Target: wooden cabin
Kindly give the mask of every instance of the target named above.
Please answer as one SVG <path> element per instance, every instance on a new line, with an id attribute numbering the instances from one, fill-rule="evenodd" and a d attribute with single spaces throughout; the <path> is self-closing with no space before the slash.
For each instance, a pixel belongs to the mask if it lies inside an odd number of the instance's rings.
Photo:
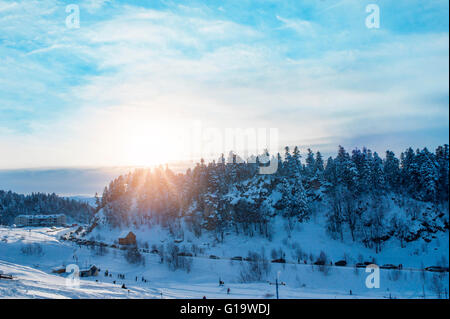
<path id="1" fill-rule="evenodd" d="M 90 268 L 86 269 L 80 270 L 80 277 L 84 277 L 97 276 L 99 271 L 99 269 L 94 265 L 93 264 Z"/>
<path id="2" fill-rule="evenodd" d="M 64 266 L 58 266 L 60 267 L 56 267 L 52 269 L 52 273 L 61 274 L 65 273 L 66 271 L 66 267 Z"/>
<path id="3" fill-rule="evenodd" d="M 118 240 L 120 245 L 136 245 L 136 235 L 132 232 L 131 231 L 125 236 L 121 236 Z"/>

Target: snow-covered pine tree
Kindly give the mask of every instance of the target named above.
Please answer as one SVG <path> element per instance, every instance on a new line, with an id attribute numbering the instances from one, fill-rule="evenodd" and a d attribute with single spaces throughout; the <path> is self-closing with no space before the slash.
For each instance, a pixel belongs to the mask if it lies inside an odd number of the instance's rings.
<path id="1" fill-rule="evenodd" d="M 373 158 L 371 172 L 371 192 L 377 195 L 377 196 L 381 196 L 381 195 L 386 188 L 385 180 L 384 178 L 383 163 L 382 159 L 378 156 L 377 152 L 373 152 Z"/>
<path id="2" fill-rule="evenodd" d="M 386 155 L 383 168 L 387 186 L 390 191 L 397 192 L 399 191 L 400 181 L 400 165 L 399 161 L 395 156 L 394 152 L 388 150 L 387 152 L 386 150 Z"/>
<path id="3" fill-rule="evenodd" d="M 324 171 L 324 163 L 323 158 L 320 152 L 318 151 L 316 152 L 315 165 L 315 171 L 321 173 Z"/>
<path id="4" fill-rule="evenodd" d="M 439 174 L 438 183 L 438 192 L 437 190 L 438 199 L 442 202 L 448 202 L 449 198 L 449 146 L 450 145 L 446 144 L 438 147 L 435 152 L 436 156 L 436 161 L 438 165 Z"/>
<path id="5" fill-rule="evenodd" d="M 422 200 L 435 202 L 437 199 L 437 193 L 439 178 L 439 171 L 433 154 L 429 152 L 427 148 L 424 148 L 416 157 L 419 167 L 419 173 L 420 177 L 419 180 L 420 184 L 418 188 L 418 197 Z"/>

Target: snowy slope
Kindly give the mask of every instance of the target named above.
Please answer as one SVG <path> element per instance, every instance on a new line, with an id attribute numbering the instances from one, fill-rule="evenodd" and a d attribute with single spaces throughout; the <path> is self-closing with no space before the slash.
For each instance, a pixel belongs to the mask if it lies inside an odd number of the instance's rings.
<path id="1" fill-rule="evenodd" d="M 350 265 L 362 261 L 375 261 L 378 265 L 389 264 L 401 265 L 405 267 L 418 268 L 439 264 L 443 257 L 448 263 L 449 257 L 449 232 L 437 232 L 429 243 L 421 239 L 408 243 L 403 249 L 399 241 L 393 238 L 386 242 L 381 252 L 377 254 L 374 249 L 365 248 L 361 243 L 352 241 L 348 233 L 343 241 L 331 239 L 324 226 L 325 221 L 323 215 L 317 215 L 310 221 L 296 224 L 294 228 L 290 231 L 285 218 L 276 218 L 273 224 L 273 236 L 271 240 L 261 236 L 250 237 L 236 234 L 232 232 L 226 234 L 223 243 L 218 242 L 212 234 L 204 231 L 200 239 L 183 227 L 178 234 L 171 235 L 168 230 L 157 224 L 151 226 L 143 225 L 139 227 L 132 226 L 128 228 L 111 228 L 101 219 L 98 226 L 90 233 L 86 235 L 86 239 L 92 239 L 109 243 L 115 243 L 124 229 L 133 231 L 136 235 L 139 247 L 147 243 L 149 247 L 156 246 L 177 240 L 183 240 L 178 246 L 192 252 L 193 246 L 197 246 L 204 250 L 203 256 L 215 255 L 227 258 L 238 256 L 246 257 L 249 250 L 258 252 L 264 247 L 266 255 L 270 256 L 272 250 L 282 250 L 286 255 L 287 261 L 298 262 L 298 248 L 305 256 L 300 260 L 309 259 L 310 254 L 316 259 L 321 251 L 325 252 L 331 261 L 335 262 L 342 259 L 346 259 Z"/>
<path id="2" fill-rule="evenodd" d="M 122 251 L 110 248 L 104 256 L 100 256 L 86 246 L 79 246 L 71 242 L 59 242 L 58 237 L 67 230 L 61 229 L 54 231 L 48 228 L 20 229 L 0 228 L 0 237 L 8 241 L 0 241 L 0 271 L 16 276 L 14 281 L 0 280 L 0 296 L 7 298 L 198 298 L 205 296 L 212 298 L 274 298 L 275 287 L 267 282 L 251 283 L 240 283 L 239 275 L 243 262 L 222 259 L 214 260 L 203 257 L 194 257 L 190 274 L 180 270 L 170 271 L 165 264 L 160 264 L 158 255 L 144 253 L 145 265 L 132 265 L 126 262 Z M 413 270 L 381 270 L 380 289 L 369 289 L 365 287 L 366 274 L 363 269 L 356 270 L 352 267 L 332 267 L 327 274 L 320 272 L 316 266 L 297 264 L 272 264 L 268 279 L 274 281 L 277 275 L 286 285 L 280 287 L 280 298 L 386 298 L 390 296 L 396 298 L 422 298 L 424 291 L 427 298 L 435 297 L 432 278 L 435 274 Z M 77 264 L 83 268 L 93 263 L 102 269 L 98 277 L 83 278 L 79 289 L 66 286 L 64 277 L 50 273 L 53 267 L 76 262 L 74 256 L 78 260 Z M 23 255 L 20 247 L 30 243 L 39 243 L 44 251 L 42 256 Z M 228 257 L 235 254 L 244 255 L 246 248 L 236 246 L 226 253 Z M 448 273 L 439 278 L 448 291 Z M 225 247 L 210 247 L 208 252 L 220 252 Z M 158 240 L 163 233 L 155 230 L 151 237 Z M 114 277 L 106 277 L 102 274 L 107 269 Z M 219 278 L 225 281 L 225 286 L 219 287 L 218 282 Z M 125 279 L 117 279 L 117 273 L 125 274 Z M 227 288 L 231 288 L 231 294 L 227 295 Z M 120 288 L 123 282 L 128 289 Z M 142 282 L 142 276 L 149 282 Z M 104 236 L 111 233 L 104 231 Z M 257 245 L 256 239 L 252 245 Z"/>

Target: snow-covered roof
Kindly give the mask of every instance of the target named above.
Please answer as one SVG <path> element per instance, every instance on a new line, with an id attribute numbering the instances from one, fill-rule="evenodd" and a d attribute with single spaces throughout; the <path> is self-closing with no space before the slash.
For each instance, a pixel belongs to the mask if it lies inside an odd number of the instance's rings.
<path id="1" fill-rule="evenodd" d="M 119 234 L 119 238 L 123 238 L 127 237 L 130 232 L 132 231 L 128 230 L 125 230 L 127 231 L 123 231 Z"/>
<path id="2" fill-rule="evenodd" d="M 89 271 L 93 269 L 99 269 L 93 264 L 88 267 L 86 268 L 82 268 L 81 267 L 80 272 L 83 271 Z"/>
<path id="3" fill-rule="evenodd" d="M 54 270 L 66 269 L 66 266 L 60 265 L 61 266 L 56 266 L 51 269 Z"/>

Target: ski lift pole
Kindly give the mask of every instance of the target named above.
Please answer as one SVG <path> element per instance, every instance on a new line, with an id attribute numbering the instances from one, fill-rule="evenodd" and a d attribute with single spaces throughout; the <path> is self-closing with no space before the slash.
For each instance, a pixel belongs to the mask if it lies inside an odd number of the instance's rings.
<path id="1" fill-rule="evenodd" d="M 276 298 L 279 299 L 279 295 L 278 282 L 278 278 L 276 278 Z"/>
<path id="2" fill-rule="evenodd" d="M 280 271 L 277 272 L 276 283 L 276 298 L 279 299 L 279 289 L 278 280 L 280 275 Z"/>
<path id="3" fill-rule="evenodd" d="M 276 299 L 279 299 L 279 279 L 280 271 L 278 271 L 277 276 L 275 279 L 275 283 L 269 281 L 267 282 L 271 285 L 275 284 L 276 290 Z M 285 283 L 281 282 L 282 285 L 285 285 Z"/>

